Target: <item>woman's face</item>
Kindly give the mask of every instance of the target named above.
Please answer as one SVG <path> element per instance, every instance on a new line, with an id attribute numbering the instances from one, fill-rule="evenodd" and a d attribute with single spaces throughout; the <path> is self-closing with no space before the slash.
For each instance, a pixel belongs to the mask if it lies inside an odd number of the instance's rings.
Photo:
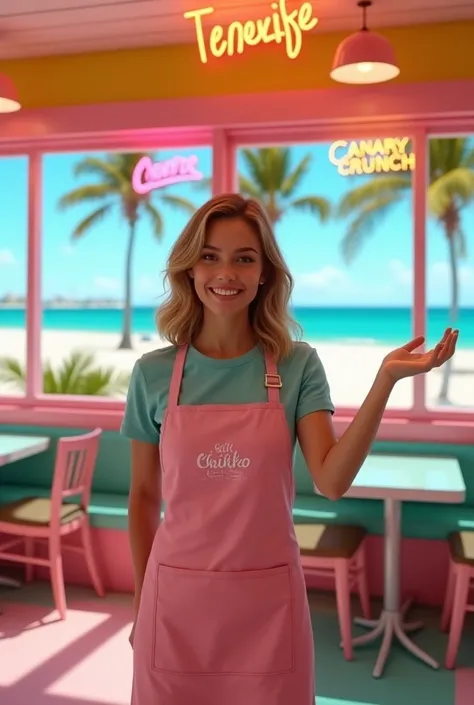
<path id="1" fill-rule="evenodd" d="M 255 232 L 244 219 L 237 217 L 217 219 L 210 225 L 200 259 L 190 272 L 198 297 L 206 308 L 217 315 L 233 316 L 247 309 L 256 296 L 263 278 L 263 256 L 259 240 Z"/>

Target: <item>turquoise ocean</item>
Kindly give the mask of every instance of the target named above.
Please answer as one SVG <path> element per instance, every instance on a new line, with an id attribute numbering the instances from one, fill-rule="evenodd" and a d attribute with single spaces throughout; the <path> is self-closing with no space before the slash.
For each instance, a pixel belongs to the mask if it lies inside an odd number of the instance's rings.
<path id="1" fill-rule="evenodd" d="M 296 307 L 291 311 L 303 330 L 303 339 L 310 341 L 327 342 L 379 344 L 397 346 L 409 340 L 412 336 L 412 310 L 408 308 L 356 307 L 326 308 Z M 122 325 L 122 310 L 114 308 L 99 308 L 47 309 L 43 311 L 43 330 L 63 330 L 85 332 L 119 333 Z M 427 336 L 429 346 L 436 342 L 449 322 L 448 310 L 444 308 L 430 308 L 427 313 Z M 474 348 L 474 308 L 462 308 L 456 326 L 460 330 L 458 348 Z M 156 332 L 154 321 L 155 308 L 143 306 L 133 308 L 133 333 L 149 336 Z M 24 309 L 4 308 L 0 310 L 0 328 L 24 328 L 26 320 Z"/>

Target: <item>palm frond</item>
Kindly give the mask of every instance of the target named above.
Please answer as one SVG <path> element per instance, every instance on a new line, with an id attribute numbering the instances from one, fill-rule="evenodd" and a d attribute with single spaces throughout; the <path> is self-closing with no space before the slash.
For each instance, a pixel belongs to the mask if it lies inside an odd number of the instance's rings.
<path id="1" fill-rule="evenodd" d="M 112 153 L 104 159 L 90 156 L 84 158 L 74 166 L 74 176 L 91 175 L 98 177 L 101 181 L 118 187 L 124 189 L 130 185 L 130 180 L 126 180 L 129 175 L 122 169 L 122 161 L 119 154 Z M 137 155 L 133 155 L 135 159 Z"/>
<path id="2" fill-rule="evenodd" d="M 247 169 L 250 174 L 251 181 L 256 185 L 259 190 L 267 193 L 271 191 L 271 185 L 268 180 L 270 175 L 268 174 L 267 163 L 268 162 L 266 148 L 253 150 L 251 149 L 242 149 L 241 154 Z"/>
<path id="3" fill-rule="evenodd" d="M 264 194 L 257 184 L 243 175 L 239 175 L 239 192 L 244 196 L 248 198 L 254 198 L 263 202 Z"/>
<path id="4" fill-rule="evenodd" d="M 372 200 L 372 202 L 366 202 L 359 210 L 358 214 L 351 222 L 341 242 L 341 250 L 343 259 L 347 263 L 351 263 L 360 250 L 365 240 L 371 235 L 374 228 L 379 221 L 387 214 L 394 204 L 399 201 L 399 193 L 385 193 Z"/>
<path id="5" fill-rule="evenodd" d="M 11 384 L 23 391 L 26 389 L 26 369 L 19 361 L 12 357 L 7 356 L 0 359 L 0 381 Z"/>
<path id="6" fill-rule="evenodd" d="M 299 211 L 308 211 L 312 214 L 318 216 L 322 222 L 328 221 L 331 211 L 331 206 L 328 200 L 322 197 L 314 196 L 308 196 L 296 199 L 288 204 L 287 208 L 292 208 Z"/>
<path id="7" fill-rule="evenodd" d="M 99 200 L 120 194 L 119 189 L 114 185 L 107 183 L 98 183 L 78 187 L 61 197 L 58 202 L 58 206 L 60 210 L 92 200 Z"/>
<path id="8" fill-rule="evenodd" d="M 285 198 L 291 197 L 300 184 L 309 169 L 311 161 L 311 155 L 306 155 L 289 174 L 283 176 L 279 190 L 282 197 Z"/>
<path id="9" fill-rule="evenodd" d="M 375 177 L 363 184 L 354 188 L 343 196 L 338 207 L 338 217 L 345 217 L 364 207 L 368 204 L 369 208 L 374 199 L 382 198 L 382 200 L 387 196 L 396 196 L 396 200 L 400 200 L 405 193 L 411 188 L 411 177 L 408 173 L 407 176 L 400 175 L 380 176 Z"/>
<path id="10" fill-rule="evenodd" d="M 431 214 L 438 218 L 443 217 L 447 210 L 452 207 L 453 201 L 457 201 L 459 205 L 464 205 L 474 200 L 474 171 L 465 167 L 458 167 L 439 176 L 435 181 L 431 183 L 428 189 L 428 208 Z"/>
<path id="11" fill-rule="evenodd" d="M 74 229 L 72 235 L 73 239 L 77 239 L 83 235 L 95 225 L 99 222 L 109 213 L 111 209 L 113 204 L 109 203 L 99 208 L 81 220 L 78 225 Z"/>
<path id="12" fill-rule="evenodd" d="M 193 215 L 197 210 L 196 206 L 192 202 L 185 198 L 162 191 L 160 194 L 160 201 L 169 206 L 179 209 L 183 211 L 189 215 Z"/>

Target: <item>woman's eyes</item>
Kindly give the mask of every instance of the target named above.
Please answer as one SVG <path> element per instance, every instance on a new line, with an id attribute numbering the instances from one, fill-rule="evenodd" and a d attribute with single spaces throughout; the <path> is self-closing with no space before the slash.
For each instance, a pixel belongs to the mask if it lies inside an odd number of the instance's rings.
<path id="1" fill-rule="evenodd" d="M 206 261 L 212 261 L 216 260 L 216 256 L 212 254 L 206 253 L 202 255 L 202 259 Z M 255 262 L 254 261 L 251 257 L 247 256 L 240 256 L 237 261 L 247 263 Z"/>

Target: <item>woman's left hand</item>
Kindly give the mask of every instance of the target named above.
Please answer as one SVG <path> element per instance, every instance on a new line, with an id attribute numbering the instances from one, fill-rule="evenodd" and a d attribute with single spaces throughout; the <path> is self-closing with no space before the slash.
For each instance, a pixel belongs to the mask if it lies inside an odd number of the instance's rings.
<path id="1" fill-rule="evenodd" d="M 396 349 L 387 355 L 382 362 L 381 371 L 387 374 L 393 383 L 400 379 L 428 372 L 434 368 L 441 366 L 452 357 L 455 351 L 459 331 L 447 328 L 440 342 L 431 350 L 425 353 L 419 353 L 413 352 L 423 344 L 424 340 L 423 336 L 418 337 L 401 347 Z"/>

